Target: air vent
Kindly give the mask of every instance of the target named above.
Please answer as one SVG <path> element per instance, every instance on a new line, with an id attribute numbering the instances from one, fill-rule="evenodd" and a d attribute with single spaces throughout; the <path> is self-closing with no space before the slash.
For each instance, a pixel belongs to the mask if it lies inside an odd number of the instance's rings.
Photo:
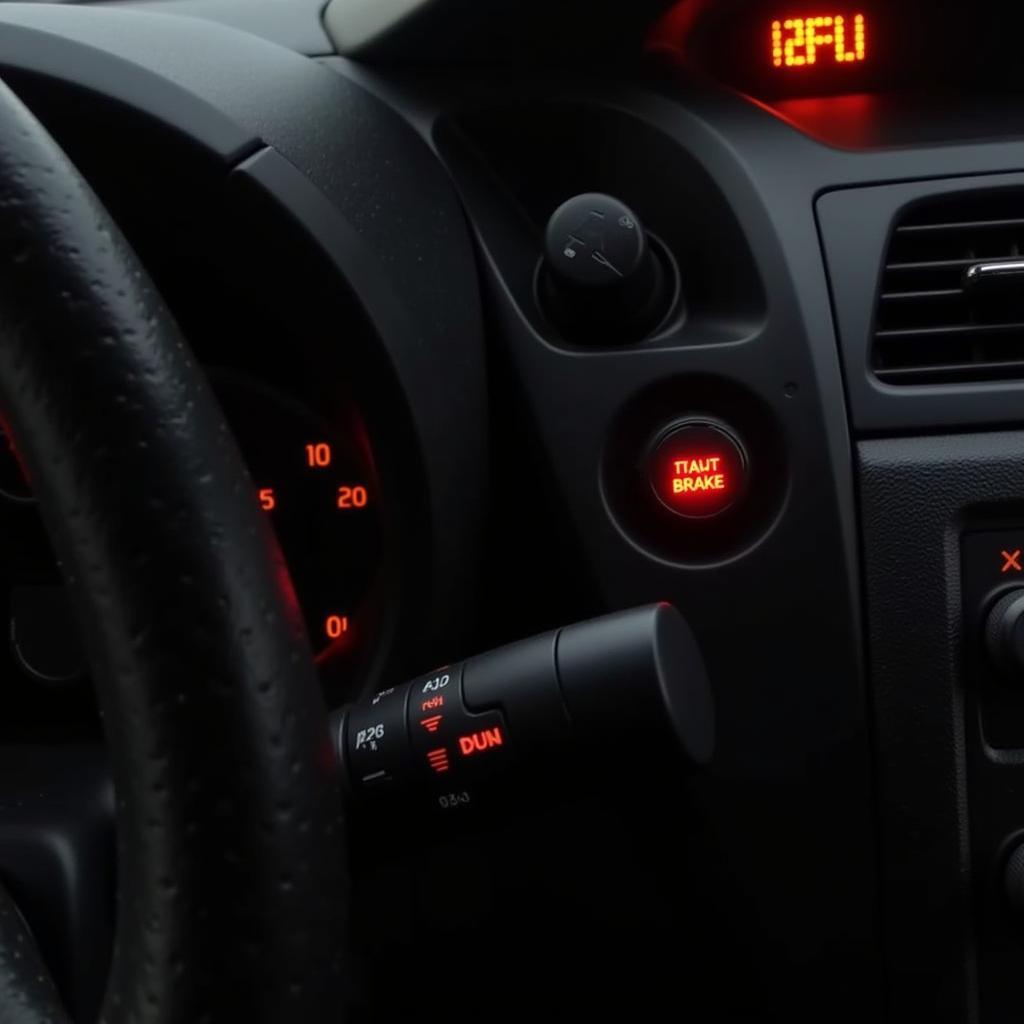
<path id="1" fill-rule="evenodd" d="M 886 259 L 877 311 L 872 364 L 876 377 L 895 386 L 1024 378 L 1024 190 L 1003 190 L 952 196 L 909 208 L 894 229 Z M 968 270 L 980 264 L 996 264 L 989 270 L 967 281 Z M 1008 264 L 1021 261 L 1021 274 L 1014 274 Z"/>

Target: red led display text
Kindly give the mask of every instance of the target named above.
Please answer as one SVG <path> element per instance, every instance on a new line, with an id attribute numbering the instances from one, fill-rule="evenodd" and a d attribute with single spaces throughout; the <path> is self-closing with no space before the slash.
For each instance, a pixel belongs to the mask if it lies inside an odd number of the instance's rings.
<path id="1" fill-rule="evenodd" d="M 831 14 L 800 17 L 780 17 L 771 22 L 771 57 L 774 67 L 782 69 L 799 69 L 823 64 L 852 66 L 867 59 L 867 18 L 862 14 L 847 15 Z"/>

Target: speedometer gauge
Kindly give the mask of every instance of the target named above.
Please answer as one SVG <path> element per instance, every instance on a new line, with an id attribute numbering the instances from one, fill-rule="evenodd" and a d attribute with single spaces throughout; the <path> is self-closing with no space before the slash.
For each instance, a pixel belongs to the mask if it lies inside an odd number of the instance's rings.
<path id="1" fill-rule="evenodd" d="M 367 437 L 357 410 L 347 405 L 326 418 L 270 387 L 232 373 L 214 374 L 215 389 L 255 482 L 253 498 L 272 523 L 291 573 L 316 659 L 322 669 L 354 669 L 366 647 L 373 624 L 372 594 L 381 569 L 382 535 L 379 486 Z"/>

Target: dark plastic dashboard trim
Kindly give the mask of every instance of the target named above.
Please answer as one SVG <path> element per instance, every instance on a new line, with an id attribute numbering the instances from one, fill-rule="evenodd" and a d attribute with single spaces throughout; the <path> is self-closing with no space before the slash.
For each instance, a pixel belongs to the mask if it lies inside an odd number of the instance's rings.
<path id="1" fill-rule="evenodd" d="M 1021 764 L 1001 762 L 985 752 L 980 736 L 971 681 L 963 677 L 967 636 L 961 614 L 961 535 L 967 531 L 1020 524 L 1024 488 L 1024 432 L 1005 432 L 864 440 L 858 446 L 864 538 L 864 565 L 883 849 L 882 882 L 886 909 L 886 951 L 890 974 L 890 1008 L 893 1020 L 927 1019 L 942 1024 L 1015 1019 L 1017 1015 L 978 1016 L 979 983 L 984 995 L 986 972 L 977 959 L 986 937 L 977 933 L 978 907 L 972 907 L 972 886 L 978 894 L 1009 821 L 1020 822 Z"/>
<path id="2" fill-rule="evenodd" d="M 120 9 L 129 9 L 199 18 L 250 33 L 309 56 L 321 55 L 333 52 L 333 46 L 325 28 L 322 16 L 327 0 L 223 0 L 102 0 L 96 6 L 116 6 Z"/>
<path id="3" fill-rule="evenodd" d="M 11 23 L 6 16 L 13 12 L 9 9 L 0 9 L 0 70 L 25 72 L 69 85 L 100 96 L 120 98 L 182 136 L 187 136 L 229 166 L 257 151 L 261 143 L 259 138 L 195 93 L 125 57 L 61 33 L 50 26 Z"/>
<path id="4" fill-rule="evenodd" d="M 568 75 L 469 71 L 425 77 L 369 70 L 337 57 L 323 63 L 377 91 L 431 142 L 457 182 L 477 234 L 496 351 L 504 357 L 523 393 L 523 429 L 539 438 L 545 467 L 610 608 L 659 598 L 677 603 L 704 643 L 722 710 L 722 756 L 695 786 L 715 822 L 718 865 L 702 882 L 722 897 L 715 920 L 733 935 L 730 955 L 742 960 L 745 942 L 773 946 L 772 966 L 740 967 L 751 972 L 748 991 L 726 997 L 708 1019 L 751 1015 L 745 997 L 786 1008 L 791 1020 L 815 1019 L 823 999 L 843 991 L 843 1020 L 875 1019 L 882 1009 L 882 971 L 873 875 L 876 855 L 859 624 L 854 474 L 827 287 L 811 198 L 804 200 L 791 166 L 771 167 L 769 180 L 790 192 L 785 203 L 773 202 L 764 180 L 729 136 L 730 118 L 745 119 L 750 112 L 704 96 L 716 116 L 641 89 Z M 767 318 L 736 344 L 682 344 L 677 331 L 633 350 L 570 351 L 543 335 L 510 271 L 507 240 L 486 189 L 457 163 L 443 144 L 445 120 L 468 110 L 500 119 L 502 110 L 555 103 L 588 106 L 639 120 L 677 151 L 677 161 L 659 152 L 677 172 L 678 196 L 662 188 L 662 215 L 682 215 L 694 180 L 684 169 L 689 156 L 725 194 L 748 237 L 767 296 Z M 769 405 L 792 452 L 792 487 L 780 520 L 737 556 L 698 566 L 660 560 L 625 538 L 601 499 L 600 470 L 618 415 L 653 388 L 724 377 Z M 758 830 L 758 809 L 745 803 L 752 792 L 773 785 L 773 826 L 790 839 L 770 868 L 762 855 L 741 865 L 731 859 Z M 715 870 L 743 880 L 741 926 L 737 918 Z M 763 113 L 756 116 L 759 129 L 813 146 Z M 629 151 L 614 165 L 643 167 L 649 153 Z M 606 190 L 596 164 L 588 167 L 596 190 Z M 804 964 L 798 997 L 791 966 Z M 612 162 L 616 132 L 605 128 Z M 743 644 L 729 628 L 741 619 Z M 776 741 L 770 754 L 762 745 L 770 735 Z M 780 598 L 788 611 L 776 624 Z M 759 929 L 774 922 L 770 941 Z"/>

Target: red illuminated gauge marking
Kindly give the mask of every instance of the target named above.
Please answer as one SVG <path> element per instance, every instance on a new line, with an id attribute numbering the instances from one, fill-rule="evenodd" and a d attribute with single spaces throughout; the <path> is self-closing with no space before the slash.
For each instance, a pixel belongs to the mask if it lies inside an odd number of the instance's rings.
<path id="1" fill-rule="evenodd" d="M 450 767 L 450 762 L 448 753 L 445 748 L 439 748 L 427 752 L 427 759 L 430 766 L 435 772 L 439 774 L 449 771 Z"/>
<path id="2" fill-rule="evenodd" d="M 362 485 L 351 486 L 345 485 L 338 488 L 337 507 L 343 510 L 366 508 L 369 500 L 367 489 Z"/>
<path id="3" fill-rule="evenodd" d="M 421 726 L 429 733 L 436 733 L 438 730 L 442 721 L 443 717 L 441 714 L 431 716 L 420 721 Z"/>
<path id="4" fill-rule="evenodd" d="M 332 640 L 338 639 L 349 631 L 349 620 L 348 616 L 330 615 L 325 619 L 325 632 L 328 638 Z"/>
<path id="5" fill-rule="evenodd" d="M 771 28 L 771 54 L 773 65 L 778 68 L 795 68 L 815 66 L 820 62 L 845 65 L 863 62 L 867 56 L 867 20 L 862 13 L 851 17 L 835 14 L 826 16 L 780 18 L 773 20 Z"/>
<path id="6" fill-rule="evenodd" d="M 332 694 L 353 683 L 363 657 L 374 642 L 385 589 L 384 540 L 382 517 L 383 493 L 379 490 L 370 440 L 357 407 L 345 401 L 331 402 L 329 418 L 275 389 L 235 373 L 213 373 L 219 398 L 249 466 L 253 481 L 251 499 L 276 535 L 294 587 L 286 587 L 298 602 L 321 673 Z M 337 509 L 340 486 L 352 486 L 352 512 Z M 0 505 L 5 493 L 5 461 L 0 457 Z M 363 496 L 353 492 L 357 486 L 366 490 L 367 504 L 360 508 Z M 0 438 L 0 456 L 5 454 Z"/>
<path id="7" fill-rule="evenodd" d="M 1003 565 L 1001 571 L 1002 574 L 1013 572 L 1019 573 L 1024 571 L 1020 561 L 1022 553 L 1021 549 L 1017 549 L 1011 552 L 1005 550 L 1001 551 L 1001 556 L 1003 560 Z"/>
<path id="8" fill-rule="evenodd" d="M 661 504 L 678 515 L 689 518 L 708 518 L 724 512 L 742 497 L 746 489 L 748 470 L 748 461 L 743 447 L 726 428 L 706 421 L 688 421 L 668 429 L 656 443 L 648 467 L 650 485 Z"/>
<path id="9" fill-rule="evenodd" d="M 444 707 L 445 699 L 443 695 L 437 695 L 425 700 L 421 704 L 421 710 L 424 712 L 435 710 Z"/>
<path id="10" fill-rule="evenodd" d="M 323 442 L 311 444 L 305 445 L 306 461 L 309 468 L 324 468 L 329 466 L 332 461 L 332 449 L 330 445 Z"/>

